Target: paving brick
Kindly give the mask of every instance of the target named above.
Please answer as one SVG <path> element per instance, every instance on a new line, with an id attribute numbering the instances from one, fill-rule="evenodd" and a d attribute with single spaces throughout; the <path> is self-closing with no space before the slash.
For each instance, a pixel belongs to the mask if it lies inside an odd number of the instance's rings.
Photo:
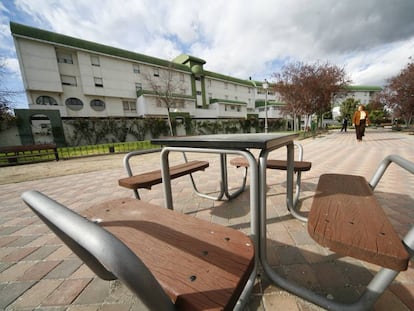
<path id="1" fill-rule="evenodd" d="M 0 247 L 9 246 L 7 245 L 18 239 L 20 237 L 16 236 L 0 236 Z"/>
<path id="2" fill-rule="evenodd" d="M 46 256 L 45 260 L 61 260 L 66 258 L 72 254 L 72 251 L 66 246 L 61 244 L 63 243 L 61 241 L 58 249 L 47 257 Z"/>
<path id="3" fill-rule="evenodd" d="M 315 273 L 322 287 L 331 287 L 335 286 L 339 283 L 345 285 L 349 283 L 349 281 L 341 271 L 341 269 L 333 262 L 320 262 L 312 265 L 312 269 Z"/>
<path id="4" fill-rule="evenodd" d="M 0 262 L 0 273 L 1 273 L 6 270 L 11 266 L 15 264 L 16 263 L 12 263 Z"/>
<path id="5" fill-rule="evenodd" d="M 22 227 L 14 226 L 10 226 L 8 227 L 0 227 L 0 236 L 7 236 L 13 234 L 18 231 L 21 230 Z"/>
<path id="6" fill-rule="evenodd" d="M 131 306 L 130 305 L 118 304 L 104 304 L 100 310 L 101 311 L 131 311 Z M 147 309 L 142 305 L 141 306 L 140 304 L 139 309 L 132 309 L 133 310 L 138 310 L 143 311 Z"/>
<path id="7" fill-rule="evenodd" d="M 306 264 L 295 264 L 287 266 L 286 265 L 282 266 L 286 279 L 287 279 L 295 283 L 303 286 L 309 288 L 315 289 L 320 288 L 320 284 L 316 272 L 312 268 L 312 267 Z"/>
<path id="8" fill-rule="evenodd" d="M 87 285 L 90 281 L 90 279 L 68 279 L 61 283 L 59 287 L 45 299 L 42 303 L 43 306 L 68 305 L 71 304 L 79 295 Z"/>
<path id="9" fill-rule="evenodd" d="M 36 236 L 32 235 L 30 236 L 16 236 L 17 238 L 12 242 L 7 245 L 7 247 L 21 247 L 25 246 L 40 236 Z"/>
<path id="10" fill-rule="evenodd" d="M 16 262 L 23 259 L 38 249 L 38 247 L 27 247 L 25 248 L 10 248 L 11 252 L 10 252 L 5 256 L 1 258 L 0 258 L 2 261 L 9 262 Z"/>
<path id="11" fill-rule="evenodd" d="M 414 310 L 414 283 L 413 285 L 411 281 L 411 284 L 403 284 L 397 283 L 391 284 L 390 288 L 391 292 L 399 298 L 405 305 L 410 310 Z"/>
<path id="12" fill-rule="evenodd" d="M 295 297 L 294 297 L 290 295 L 266 295 L 263 297 L 263 301 L 265 310 L 277 310 L 275 309 L 281 310 L 298 311 L 300 310 L 297 304 Z"/>
<path id="13" fill-rule="evenodd" d="M 3 310 L 20 296 L 36 282 L 11 282 L 4 287 L 2 288 L 0 298 L 0 310 Z"/>
<path id="14" fill-rule="evenodd" d="M 16 281 L 24 274 L 26 270 L 30 269 L 35 263 L 33 262 L 17 262 L 17 263 L 11 266 L 6 270 L 1 273 L 0 278 L 0 282 L 12 281 Z"/>
<path id="15" fill-rule="evenodd" d="M 281 264 L 284 265 L 289 265 L 296 264 L 305 263 L 306 261 L 301 252 L 298 248 L 288 246 L 286 247 L 280 247 L 278 250 L 278 256 Z"/>
<path id="16" fill-rule="evenodd" d="M 37 262 L 36 262 L 23 273 L 18 279 L 18 280 L 22 281 L 35 280 L 39 280 L 42 278 L 52 270 L 59 264 L 60 264 L 60 261 L 39 261 Z"/>
<path id="17" fill-rule="evenodd" d="M 374 306 L 376 311 L 387 311 L 391 310 L 406 311 L 413 310 L 411 309 L 410 309 L 398 299 L 398 297 L 394 295 L 391 291 L 387 290 L 386 290 L 382 296 L 377 301 Z"/>
<path id="18" fill-rule="evenodd" d="M 58 265 L 49 273 L 45 276 L 45 278 L 52 279 L 66 278 L 68 277 L 75 271 L 79 268 L 82 263 L 80 260 L 64 260 Z"/>
<path id="19" fill-rule="evenodd" d="M 71 278 L 95 278 L 96 276 L 96 275 L 86 264 L 82 264 L 70 277 Z"/>
<path id="20" fill-rule="evenodd" d="M 90 304 L 103 303 L 108 295 L 110 291 L 110 285 L 108 281 L 102 280 L 98 278 L 94 278 L 88 285 L 77 298 L 74 302 L 74 304 Z"/>
<path id="21" fill-rule="evenodd" d="M 43 246 L 41 247 L 40 247 L 35 251 L 31 253 L 31 254 L 24 258 L 24 260 L 42 260 L 49 256 L 52 253 L 56 251 L 59 247 L 57 246 Z"/>
<path id="22" fill-rule="evenodd" d="M 28 290 L 15 301 L 12 305 L 13 309 L 18 310 L 26 308 L 35 308 L 42 304 L 43 301 L 63 283 L 63 280 L 41 280 Z"/>

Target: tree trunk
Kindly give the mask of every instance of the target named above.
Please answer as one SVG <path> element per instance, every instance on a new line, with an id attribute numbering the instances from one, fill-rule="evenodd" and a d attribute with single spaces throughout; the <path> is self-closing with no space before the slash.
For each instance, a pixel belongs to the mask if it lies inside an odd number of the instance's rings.
<path id="1" fill-rule="evenodd" d="M 170 112 L 170 108 L 171 107 L 167 106 L 167 115 L 168 123 L 170 131 L 170 135 L 173 136 L 174 136 L 172 124 L 171 119 Z"/>

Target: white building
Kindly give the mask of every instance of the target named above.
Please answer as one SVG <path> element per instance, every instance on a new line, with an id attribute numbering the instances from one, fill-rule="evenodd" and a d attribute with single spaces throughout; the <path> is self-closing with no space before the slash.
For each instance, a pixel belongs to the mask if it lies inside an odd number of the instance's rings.
<path id="1" fill-rule="evenodd" d="M 194 119 L 245 118 L 250 114 L 255 114 L 262 119 L 266 117 L 265 106 L 268 118 L 283 118 L 281 111 L 283 104 L 279 96 L 268 89 L 263 89 L 263 83 L 249 79 L 245 80 L 204 70 L 205 61 L 196 57 L 183 54 L 170 61 L 132 52 L 35 28 L 11 22 L 10 26 L 14 41 L 28 101 L 29 109 L 44 110 L 59 110 L 61 118 L 110 117 L 164 117 L 168 114 L 166 107 L 159 99 L 159 95 L 154 90 L 154 85 L 160 86 L 171 78 L 174 83 L 172 111 L 187 113 Z M 357 87 L 349 87 L 349 95 L 359 100 L 364 104 L 368 103 L 373 94 L 381 88 L 374 87 Z M 334 113 L 340 108 L 334 108 Z M 339 105 L 340 101 L 334 104 Z"/>
<path id="2" fill-rule="evenodd" d="M 356 86 L 352 85 L 347 87 L 347 91 L 341 94 L 335 98 L 332 110 L 332 117 L 335 121 L 340 114 L 340 106 L 342 102 L 348 98 L 352 98 L 356 101 L 359 101 L 360 104 L 366 105 L 370 103 L 374 98 L 376 94 L 380 92 L 383 88 L 376 86 L 364 86 L 360 85 Z"/>
<path id="3" fill-rule="evenodd" d="M 167 75 L 171 74 L 175 84 L 173 110 L 189 113 L 192 118 L 244 118 L 249 113 L 254 113 L 256 109 L 256 100 L 263 100 L 263 95 L 257 93 L 257 89 L 261 87 L 261 83 L 250 80 L 244 80 L 204 70 L 204 60 L 188 55 L 181 55 L 170 61 L 156 58 L 55 33 L 11 22 L 10 27 L 13 35 L 29 106 L 29 109 L 48 109 L 59 110 L 61 117 L 136 117 L 165 116 L 167 112 L 165 106 L 160 102 L 152 84 L 158 84 L 162 87 Z"/>

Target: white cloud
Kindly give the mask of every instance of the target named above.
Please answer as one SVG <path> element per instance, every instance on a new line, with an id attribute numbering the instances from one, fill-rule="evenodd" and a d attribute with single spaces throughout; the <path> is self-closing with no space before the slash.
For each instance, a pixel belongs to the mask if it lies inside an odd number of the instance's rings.
<path id="1" fill-rule="evenodd" d="M 414 0 L 353 0 L 341 1 L 319 0 L 293 0 L 289 1 L 259 0 L 253 2 L 246 0 L 200 0 L 196 1 L 176 0 L 164 1 L 142 0 L 91 0 L 87 1 L 77 0 L 68 1 L 46 0 L 15 0 L 15 7 L 31 17 L 29 25 L 157 57 L 170 59 L 182 53 L 187 53 L 206 60 L 205 69 L 242 78 L 264 79 L 270 77 L 286 61 L 328 61 L 345 68 L 355 83 L 372 84 L 383 84 L 384 80 L 397 73 L 408 61 L 408 56 L 413 56 L 414 20 L 411 16 L 414 11 Z"/>
<path id="2" fill-rule="evenodd" d="M 20 77 L 20 69 L 18 60 L 15 58 L 5 58 L 4 61 L 5 68 L 9 73 L 15 77 Z"/>

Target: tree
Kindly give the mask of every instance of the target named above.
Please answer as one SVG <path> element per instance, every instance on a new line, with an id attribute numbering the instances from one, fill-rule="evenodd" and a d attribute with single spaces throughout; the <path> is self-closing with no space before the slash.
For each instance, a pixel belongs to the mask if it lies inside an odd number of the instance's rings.
<path id="1" fill-rule="evenodd" d="M 0 124 L 0 130 L 1 130 L 3 126 L 1 124 L 7 123 L 15 119 L 13 112 L 12 113 L 13 103 L 13 98 L 21 92 L 16 91 L 12 91 L 8 89 L 3 86 L 3 78 L 6 74 L 5 65 L 5 63 L 2 59 L 0 62 Z"/>
<path id="2" fill-rule="evenodd" d="M 341 119 L 344 119 L 346 116 L 349 120 L 349 118 L 352 118 L 353 114 L 357 107 L 360 103 L 360 101 L 355 99 L 351 97 L 348 98 L 342 102 L 340 107 Z"/>
<path id="3" fill-rule="evenodd" d="M 179 94 L 183 88 L 183 81 L 178 77 L 178 73 L 174 70 L 172 61 L 170 62 L 168 68 L 159 71 L 158 75 L 154 76 L 155 75 L 145 74 L 144 77 L 150 88 L 156 96 L 156 101 L 167 108 L 167 113 L 168 123 L 170 131 L 171 136 L 174 136 L 171 117 L 171 108 L 175 108 L 177 103 L 177 94 Z"/>
<path id="4" fill-rule="evenodd" d="M 414 63 L 410 62 L 398 75 L 391 78 L 388 81 L 382 92 L 379 95 L 379 101 L 383 103 L 393 111 L 395 117 L 399 117 L 403 118 L 407 126 L 411 124 L 414 114 Z"/>
<path id="5" fill-rule="evenodd" d="M 313 64 L 305 64 L 301 62 L 291 63 L 283 67 L 281 73 L 275 73 L 274 77 L 276 81 L 274 85 L 274 90 L 279 93 L 282 99 L 286 104 L 284 113 L 293 115 L 294 118 L 304 114 L 308 121 L 311 115 L 316 114 L 320 123 L 319 125 L 322 126 L 322 115 L 330 110 L 333 96 L 342 90 L 350 82 L 346 77 L 345 70 L 329 63 L 322 63 L 317 62 Z"/>

